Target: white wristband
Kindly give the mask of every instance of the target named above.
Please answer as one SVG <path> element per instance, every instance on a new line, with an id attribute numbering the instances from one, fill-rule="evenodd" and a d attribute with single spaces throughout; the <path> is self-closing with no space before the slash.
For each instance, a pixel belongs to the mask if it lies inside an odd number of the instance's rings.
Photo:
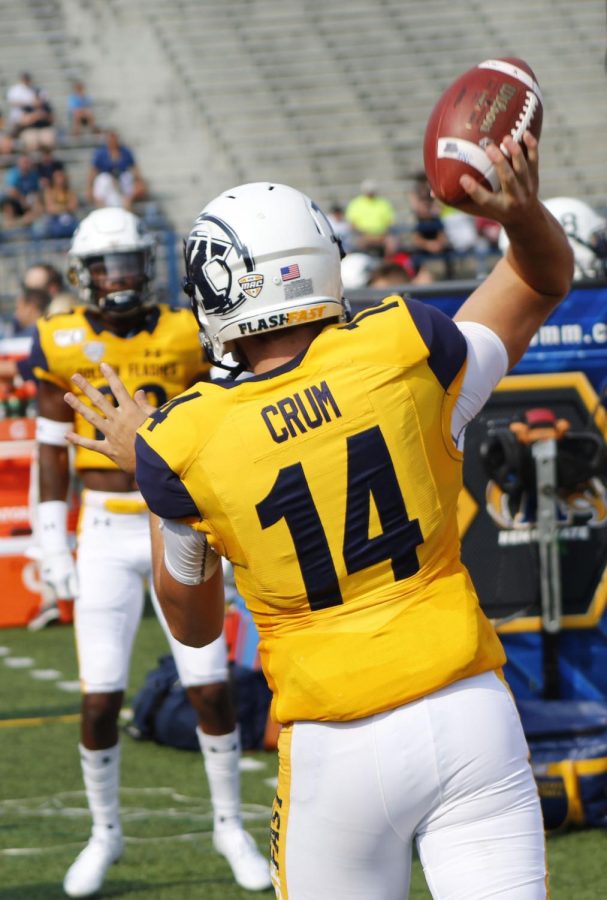
<path id="1" fill-rule="evenodd" d="M 164 535 L 164 562 L 168 572 L 177 581 L 186 585 L 197 585 L 210 579 L 219 565 L 220 557 L 209 545 L 205 534 L 175 520 L 163 519 L 160 524 Z"/>
<path id="2" fill-rule="evenodd" d="M 36 419 L 36 441 L 41 444 L 45 444 L 60 447 L 67 446 L 66 434 L 73 429 L 73 422 L 66 422 L 49 419 L 44 417 L 38 416 Z"/>
<path id="3" fill-rule="evenodd" d="M 67 503 L 63 501 L 45 501 L 38 504 L 37 511 L 38 535 L 42 551 L 51 553 L 69 549 L 67 533 Z"/>

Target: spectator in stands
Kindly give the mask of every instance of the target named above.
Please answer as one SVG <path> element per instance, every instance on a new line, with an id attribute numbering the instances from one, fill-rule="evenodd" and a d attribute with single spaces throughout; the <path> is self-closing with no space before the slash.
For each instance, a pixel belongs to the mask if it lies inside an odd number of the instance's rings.
<path id="1" fill-rule="evenodd" d="M 388 260 L 383 261 L 370 272 L 367 282 L 367 286 L 381 288 L 389 288 L 390 286 L 410 283 L 415 284 L 428 284 L 434 281 L 432 274 L 427 268 L 423 267 L 416 272 L 410 259 L 407 255 L 398 253 Z"/>
<path id="2" fill-rule="evenodd" d="M 495 221 L 485 217 L 476 216 L 473 221 L 476 232 L 476 238 L 474 250 L 476 269 L 475 275 L 478 280 L 484 278 L 495 264 L 501 255 L 499 244 L 499 237 L 502 227 Z"/>
<path id="3" fill-rule="evenodd" d="M 5 226 L 9 228 L 24 225 L 28 225 L 39 216 L 41 210 L 39 192 L 39 177 L 35 167 L 30 157 L 24 154 L 18 157 L 15 165 L 6 173 L 4 191 L 0 200 Z"/>
<path id="4" fill-rule="evenodd" d="M 481 216 L 475 218 L 476 229 L 480 239 L 486 243 L 487 252 L 502 255 L 499 246 L 499 239 L 502 228 L 497 221 Z"/>
<path id="5" fill-rule="evenodd" d="M 67 173 L 61 168 L 53 172 L 50 184 L 43 189 L 42 196 L 42 217 L 34 223 L 32 228 L 34 236 L 40 238 L 68 238 L 72 236 L 78 224 L 77 213 L 79 202 L 76 192 L 71 188 Z"/>
<path id="6" fill-rule="evenodd" d="M 340 203 L 333 203 L 330 207 L 327 216 L 334 232 L 340 241 L 344 252 L 349 253 L 353 248 L 353 230 L 351 224 L 346 220 L 344 208 Z"/>
<path id="7" fill-rule="evenodd" d="M 92 193 L 92 199 L 95 206 L 100 208 L 105 207 L 118 207 L 129 208 L 128 199 L 122 190 L 118 178 L 109 172 L 103 172 L 96 176 L 93 184 Z"/>
<path id="8" fill-rule="evenodd" d="M 395 223 L 395 211 L 390 201 L 378 193 L 378 187 L 375 181 L 368 179 L 361 183 L 361 193 L 353 198 L 346 207 L 345 216 L 353 231 L 353 242 L 354 248 L 362 252 L 381 257 L 389 254 L 393 250 L 394 240 L 390 232 Z"/>
<path id="9" fill-rule="evenodd" d="M 21 284 L 21 291 L 15 302 L 15 308 L 9 332 L 11 336 L 23 336 L 23 329 L 31 325 L 35 305 L 38 310 L 38 316 L 44 313 L 51 315 L 69 312 L 74 304 L 74 298 L 66 289 L 63 277 L 60 271 L 49 263 L 39 262 L 28 268 Z M 12 381 L 16 376 L 20 376 L 24 381 L 34 377 L 27 360 L 16 360 L 2 359 L 0 363 L 0 380 Z M 40 298 L 45 294 L 49 299 L 46 305 Z"/>
<path id="10" fill-rule="evenodd" d="M 36 332 L 36 322 L 47 310 L 51 300 L 49 292 L 42 288 L 24 287 L 16 300 L 13 319 L 13 333 L 15 337 L 33 337 Z"/>
<path id="11" fill-rule="evenodd" d="M 40 187 L 43 190 L 50 185 L 52 177 L 55 171 L 65 169 L 64 163 L 55 157 L 52 149 L 44 149 L 41 153 L 36 166 L 36 170 L 38 174 Z"/>
<path id="12" fill-rule="evenodd" d="M 64 279 L 62 274 L 56 267 L 49 263 L 43 262 L 37 262 L 28 268 L 23 279 L 23 288 L 38 288 L 48 291 L 51 299 L 51 307 L 55 306 L 55 301 L 62 297 L 68 297 L 70 301 L 74 298 L 67 293 Z M 59 307 L 51 310 L 52 312 L 59 311 Z M 67 308 L 60 311 L 68 311 Z"/>
<path id="13" fill-rule="evenodd" d="M 33 110 L 37 101 L 36 91 L 30 73 L 26 72 L 22 72 L 17 82 L 9 87 L 7 94 L 7 100 L 9 108 L 9 126 L 13 137 L 17 137 L 25 126 L 24 120 Z"/>
<path id="14" fill-rule="evenodd" d="M 411 279 L 410 275 L 400 263 L 383 261 L 372 270 L 367 279 L 367 286 L 378 288 L 389 288 L 410 283 Z"/>
<path id="15" fill-rule="evenodd" d="M 409 195 L 409 205 L 414 221 L 409 237 L 412 259 L 417 271 L 424 265 L 432 261 L 441 261 L 446 276 L 450 276 L 450 243 L 441 216 L 441 210 L 440 205 L 433 196 L 424 170 L 415 174 L 413 188 Z"/>
<path id="16" fill-rule="evenodd" d="M 54 148 L 56 137 L 54 126 L 54 114 L 51 104 L 44 92 L 37 90 L 35 106 L 31 113 L 25 117 L 26 126 L 20 132 L 19 137 L 25 149 L 29 152 Z"/>
<path id="17" fill-rule="evenodd" d="M 33 84 L 31 75 L 27 72 L 22 72 L 20 80 L 8 89 L 7 98 L 10 110 L 9 115 L 10 132 L 12 137 L 18 137 L 27 151 L 33 151 L 43 148 L 53 147 L 56 139 L 54 127 L 54 116 L 51 104 L 45 91 Z"/>
<path id="18" fill-rule="evenodd" d="M 49 292 L 42 287 L 32 287 L 23 283 L 19 294 L 15 302 L 12 319 L 8 329 L 8 335 L 12 338 L 26 338 L 33 339 L 36 330 L 35 325 L 39 317 L 48 311 L 51 298 Z M 23 380 L 29 380 L 35 378 L 25 358 L 18 360 L 6 358 L 0 360 L 0 381 L 4 382 L 13 383 L 16 378 Z"/>
<path id="19" fill-rule="evenodd" d="M 11 136 L 8 124 L 2 111 L 0 111 L 0 155 L 8 155 L 12 153 L 14 149 L 14 140 Z"/>
<path id="20" fill-rule="evenodd" d="M 457 253 L 461 255 L 474 254 L 478 239 L 478 234 L 474 217 L 452 207 L 443 205 L 440 210 L 440 215 L 450 247 Z"/>
<path id="21" fill-rule="evenodd" d="M 12 325 L 10 331 L 11 336 L 22 336 L 24 328 L 32 324 L 35 306 L 38 310 L 38 315 L 45 313 L 52 315 L 59 313 L 69 312 L 73 305 L 74 298 L 66 289 L 64 279 L 60 271 L 51 264 L 44 262 L 38 262 L 28 268 L 23 279 L 20 292 L 15 302 Z M 0 378 L 14 378 L 18 373 L 18 368 L 14 361 L 4 359 L 0 368 Z M 42 295 L 48 296 L 48 302 L 44 303 L 41 299 Z"/>
<path id="22" fill-rule="evenodd" d="M 135 202 L 145 199 L 147 193 L 145 183 L 141 176 L 132 151 L 127 146 L 122 144 L 116 131 L 111 130 L 106 133 L 105 143 L 94 151 L 88 179 L 88 197 L 98 206 L 123 206 L 130 210 Z M 110 176 L 114 179 L 113 183 L 107 178 L 97 181 L 101 175 Z M 115 190 L 117 185 L 119 193 Z"/>
<path id="23" fill-rule="evenodd" d="M 81 135 L 83 128 L 88 128 L 95 132 L 97 131 L 96 119 L 93 107 L 93 100 L 86 92 L 84 83 L 80 80 L 75 80 L 72 84 L 72 89 L 67 102 L 68 119 L 71 135 L 76 137 Z"/>

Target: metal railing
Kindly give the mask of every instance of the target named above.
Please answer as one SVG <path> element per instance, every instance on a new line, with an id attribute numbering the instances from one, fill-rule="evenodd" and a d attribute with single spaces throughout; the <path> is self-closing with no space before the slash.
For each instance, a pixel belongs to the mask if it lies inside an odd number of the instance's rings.
<path id="1" fill-rule="evenodd" d="M 38 240 L 30 238 L 26 239 L 0 240 L 0 316 L 11 318 L 15 301 L 20 291 L 22 279 L 27 269 L 34 264 L 42 262 L 51 264 L 65 275 L 67 267 L 67 254 L 70 244 L 70 239 Z M 160 301 L 182 305 L 185 299 L 181 289 L 181 238 L 174 230 L 166 228 L 154 231 L 157 242 L 156 267 L 157 271 L 156 293 Z"/>

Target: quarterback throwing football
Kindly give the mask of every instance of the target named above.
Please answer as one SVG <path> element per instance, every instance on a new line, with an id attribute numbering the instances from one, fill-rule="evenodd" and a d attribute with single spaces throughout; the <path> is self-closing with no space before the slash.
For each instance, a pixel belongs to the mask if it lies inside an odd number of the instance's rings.
<path id="1" fill-rule="evenodd" d="M 272 868 L 277 897 L 287 900 L 402 900 L 408 894 L 412 849 L 415 840 L 432 895 L 443 900 L 541 900 L 548 890 L 542 817 L 519 716 L 500 672 L 505 659 L 497 634 L 483 613 L 461 557 L 455 505 L 462 485 L 462 432 L 506 372 L 520 358 L 538 327 L 569 290 L 573 267 L 570 247 L 561 226 L 538 200 L 538 142 L 526 132 L 526 152 L 508 136 L 503 140 L 512 164 L 496 145 L 486 150 L 500 178 L 501 192 L 491 193 L 464 175 L 465 210 L 501 221 L 511 240 L 507 255 L 461 307 L 454 321 L 422 303 L 393 295 L 347 322 L 341 293 L 339 248 L 326 218 L 306 196 L 281 184 L 246 184 L 226 192 L 207 205 L 194 224 L 186 247 L 187 287 L 208 353 L 218 359 L 228 349 L 253 375 L 246 380 L 194 386 L 156 412 L 133 400 L 110 372 L 120 411 L 77 375 L 73 381 L 97 405 L 94 412 L 71 393 L 66 399 L 105 435 L 104 441 L 72 436 L 79 448 L 101 451 L 133 473 L 152 511 L 154 573 L 159 596 L 174 636 L 196 647 L 220 635 L 223 615 L 220 554 L 233 562 L 237 585 L 258 625 L 262 664 L 273 692 L 273 714 L 281 724 L 279 778 L 271 825 Z"/>

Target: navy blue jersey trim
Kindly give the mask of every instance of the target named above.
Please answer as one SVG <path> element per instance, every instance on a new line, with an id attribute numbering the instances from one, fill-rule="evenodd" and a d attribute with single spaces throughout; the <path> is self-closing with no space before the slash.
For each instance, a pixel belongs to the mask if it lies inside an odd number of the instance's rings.
<path id="1" fill-rule="evenodd" d="M 297 367 L 305 357 L 308 348 L 289 361 L 265 373 L 257 375 L 253 375 L 241 380 L 228 378 L 222 379 L 213 379 L 212 383 L 223 388 L 233 388 L 248 382 L 258 382 L 268 380 L 291 370 Z"/>
<path id="2" fill-rule="evenodd" d="M 35 380 L 31 355 L 30 356 L 16 361 L 17 372 L 24 381 L 31 381 Z"/>
<path id="3" fill-rule="evenodd" d="M 398 307 L 399 303 L 395 301 L 368 308 L 356 314 L 351 322 L 340 326 L 340 330 L 352 330 L 358 327 L 361 321 L 370 316 L 379 314 L 393 309 Z"/>
<path id="4" fill-rule="evenodd" d="M 405 303 L 418 330 L 429 352 L 428 365 L 442 386 L 446 391 L 459 372 L 466 359 L 467 351 L 467 346 L 465 338 L 456 325 L 449 317 L 435 307 L 413 299 L 405 297 Z"/>
<path id="5" fill-rule="evenodd" d="M 136 471 L 135 475 L 138 486 L 150 510 L 157 515 L 166 518 L 201 517 L 198 509 L 187 489 L 179 477 L 167 464 L 138 434 L 135 441 L 136 459 Z"/>
<path id="6" fill-rule="evenodd" d="M 37 328 L 32 343 L 32 345 L 29 357 L 22 362 L 27 364 L 28 369 L 33 372 L 34 368 L 39 368 L 46 372 L 49 372 L 49 364 L 40 342 L 40 334 Z"/>

